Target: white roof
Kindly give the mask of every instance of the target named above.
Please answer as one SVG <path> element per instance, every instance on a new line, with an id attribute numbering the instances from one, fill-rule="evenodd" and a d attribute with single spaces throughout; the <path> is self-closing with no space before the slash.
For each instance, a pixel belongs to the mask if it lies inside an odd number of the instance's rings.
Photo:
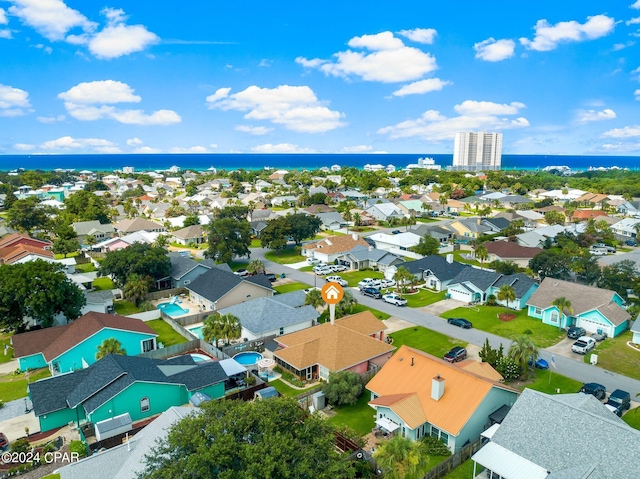
<path id="1" fill-rule="evenodd" d="M 496 423 L 483 432 L 481 433 L 481 437 L 486 437 L 484 438 L 490 439 L 492 438 L 494 434 L 500 426 L 500 424 Z"/>
<path id="2" fill-rule="evenodd" d="M 220 365 L 228 376 L 233 376 L 239 374 L 244 374 L 248 371 L 246 368 L 234 359 L 230 358 L 231 359 L 224 359 L 219 361 Z"/>
<path id="3" fill-rule="evenodd" d="M 376 424 L 391 433 L 392 433 L 400 427 L 399 425 L 395 423 L 384 417 L 383 417 L 376 420 Z"/>
<path id="4" fill-rule="evenodd" d="M 529 479 L 542 479 L 546 478 L 548 474 L 547 470 L 508 450 L 494 443 L 490 442 L 472 456 L 473 460 L 502 477 L 508 478 Z"/>
<path id="5" fill-rule="evenodd" d="M 377 233 L 369 237 L 374 241 L 380 241 L 378 242 L 389 244 L 400 247 L 409 247 L 417 245 L 422 237 L 411 232 L 403 232 L 403 233 L 392 235 L 381 233 Z"/>

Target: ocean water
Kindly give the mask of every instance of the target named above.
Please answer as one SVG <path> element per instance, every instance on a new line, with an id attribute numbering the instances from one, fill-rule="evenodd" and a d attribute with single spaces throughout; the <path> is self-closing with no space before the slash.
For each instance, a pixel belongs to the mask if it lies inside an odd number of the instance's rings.
<path id="1" fill-rule="evenodd" d="M 335 164 L 360 168 L 367 164 L 395 165 L 397 169 L 401 169 L 423 157 L 431 157 L 443 168 L 452 164 L 452 154 L 425 154 L 149 154 L 85 155 L 0 155 L 0 170 L 11 170 L 19 168 L 29 169 L 52 170 L 57 168 L 78 170 L 109 171 L 120 169 L 126 166 L 135 167 L 136 171 L 163 170 L 175 165 L 185 169 L 205 170 L 211 167 L 219 169 L 261 169 L 266 167 L 286 169 L 315 169 L 325 166 L 330 167 Z M 502 169 L 540 169 L 546 166 L 567 166 L 575 170 L 593 167 L 608 167 L 617 166 L 621 168 L 640 169 L 640 156 L 591 156 L 517 155 L 502 155 Z"/>

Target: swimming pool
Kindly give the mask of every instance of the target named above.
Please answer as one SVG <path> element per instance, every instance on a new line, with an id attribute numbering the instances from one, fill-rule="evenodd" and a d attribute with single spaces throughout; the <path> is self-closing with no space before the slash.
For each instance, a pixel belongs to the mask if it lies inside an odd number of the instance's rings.
<path id="1" fill-rule="evenodd" d="M 167 302 L 165 303 L 160 303 L 156 307 L 166 314 L 172 317 L 179 316 L 189 313 L 189 309 L 182 308 L 179 304 Z"/>
<path id="2" fill-rule="evenodd" d="M 190 356 L 192 357 L 195 362 L 211 361 L 213 360 L 209 357 L 205 355 L 197 353 L 191 353 Z"/>
<path id="3" fill-rule="evenodd" d="M 203 330 L 203 325 L 201 324 L 196 326 L 188 327 L 186 329 L 200 339 L 204 339 L 203 337 L 202 328 Z"/>
<path id="4" fill-rule="evenodd" d="M 252 352 L 240 352 L 233 356 L 233 359 L 239 363 L 245 366 L 251 366 L 257 364 L 261 360 L 263 356 L 259 353 L 255 352 Z"/>

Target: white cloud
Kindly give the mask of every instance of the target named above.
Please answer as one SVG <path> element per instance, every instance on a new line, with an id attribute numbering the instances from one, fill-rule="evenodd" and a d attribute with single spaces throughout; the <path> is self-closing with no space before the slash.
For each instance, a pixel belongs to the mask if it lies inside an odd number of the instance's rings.
<path id="1" fill-rule="evenodd" d="M 454 110 L 461 115 L 454 117 L 446 117 L 438 111 L 432 110 L 426 111 L 420 118 L 404 121 L 395 125 L 385 127 L 378 130 L 378 134 L 387 134 L 393 139 L 401 138 L 416 137 L 429 141 L 451 140 L 457 131 L 481 130 L 486 131 L 496 131 L 526 127 L 530 125 L 525 117 L 505 118 L 504 115 L 517 115 L 525 105 L 515 101 L 510 104 L 499 104 L 491 102 L 468 100 L 460 104 L 454 106 Z"/>
<path id="2" fill-rule="evenodd" d="M 35 149 L 35 145 L 30 144 L 18 143 L 13 145 L 13 149 L 19 151 L 31 151 Z"/>
<path id="3" fill-rule="evenodd" d="M 504 39 L 496 40 L 492 36 L 484 41 L 474 44 L 474 49 L 476 52 L 475 58 L 481 59 L 485 61 L 496 62 L 510 58 L 514 55 L 515 43 L 512 39 Z"/>
<path id="4" fill-rule="evenodd" d="M 126 144 L 129 146 L 139 146 L 144 144 L 144 142 L 138 138 L 136 137 L 134 138 L 128 139 L 126 140 Z"/>
<path id="5" fill-rule="evenodd" d="M 251 148 L 252 151 L 258 153 L 314 153 L 314 150 L 306 148 L 302 148 L 297 145 L 288 143 L 282 143 L 278 144 L 268 144 L 258 145 Z"/>
<path id="6" fill-rule="evenodd" d="M 191 147 L 174 147 L 169 149 L 169 153 L 206 153 L 209 151 L 206 147 L 202 146 L 195 146 Z"/>
<path id="7" fill-rule="evenodd" d="M 296 86 L 282 85 L 272 89 L 259 87 L 254 85 L 240 92 L 229 95 L 231 88 L 221 88 L 206 99 L 210 109 L 247 111 L 243 118 L 250 120 L 266 120 L 296 132 L 317 133 L 329 131 L 344 125 L 341 119 L 345 114 L 330 109 L 318 100 L 314 92 L 307 86 Z"/>
<path id="8" fill-rule="evenodd" d="M 64 115 L 58 115 L 54 117 L 47 117 L 39 116 L 35 119 L 40 122 L 46 124 L 52 124 L 58 122 L 64 121 L 67 117 Z"/>
<path id="9" fill-rule="evenodd" d="M 14 0 L 14 5 L 9 8 L 9 13 L 21 19 L 22 23 L 33 28 L 44 37 L 52 41 L 60 41 L 65 39 L 65 35 L 72 29 L 79 28 L 84 32 L 93 32 L 97 26 L 96 23 L 90 21 L 78 11 L 68 7 L 62 0 Z"/>
<path id="10" fill-rule="evenodd" d="M 5 10 L 1 8 L 0 9 L 0 25 L 7 25 L 8 23 L 8 21 Z"/>
<path id="11" fill-rule="evenodd" d="M 617 43 L 613 45 L 613 51 L 618 51 L 632 46 L 636 44 L 635 43 L 634 41 L 629 41 L 625 43 Z M 620 71 L 619 69 L 615 71 L 617 72 Z"/>
<path id="12" fill-rule="evenodd" d="M 23 90 L 6 85 L 0 84 L 0 116 L 5 117 L 12 117 L 24 115 L 27 112 L 24 110 L 30 108 L 30 105 L 27 92 Z"/>
<path id="13" fill-rule="evenodd" d="M 160 149 L 147 146 L 142 146 L 142 147 L 134 149 L 132 153 L 147 154 L 155 154 L 160 153 L 163 151 Z"/>
<path id="14" fill-rule="evenodd" d="M 58 98 L 65 100 L 65 107 L 70 116 L 82 121 L 93 121 L 107 118 L 126 124 L 149 125 L 167 125 L 181 122 L 181 118 L 177 113 L 171 110 L 159 110 L 147 115 L 141 110 L 134 110 L 118 109 L 111 105 L 119 103 L 137 103 L 141 101 L 141 97 L 134 94 L 133 88 L 122 82 L 111 80 L 84 82 L 77 85 L 65 92 L 59 93 Z"/>
<path id="15" fill-rule="evenodd" d="M 74 138 L 70 136 L 65 136 L 55 140 L 51 140 L 44 143 L 40 146 L 41 149 L 46 150 L 91 150 L 103 153 L 115 153 L 120 151 L 116 144 L 105 139 L 91 138 Z"/>
<path id="16" fill-rule="evenodd" d="M 616 128 L 605 132 L 600 136 L 604 137 L 624 139 L 625 138 L 633 138 L 640 137 L 640 125 L 635 125 L 631 126 L 626 126 L 622 128 Z"/>
<path id="17" fill-rule="evenodd" d="M 274 61 L 266 59 L 262 59 L 259 64 L 260 67 L 270 67 Z"/>
<path id="18" fill-rule="evenodd" d="M 615 26 L 615 20 L 605 15 L 598 15 L 587 17 L 587 20 L 583 25 L 576 21 L 570 21 L 560 22 L 554 25 L 549 24 L 546 19 L 539 20 L 535 26 L 535 35 L 533 41 L 526 38 L 520 38 L 520 43 L 528 49 L 538 51 L 549 51 L 555 49 L 560 43 L 585 41 L 602 37 L 612 32 Z"/>
<path id="19" fill-rule="evenodd" d="M 610 109 L 605 109 L 600 111 L 593 110 L 583 111 L 578 112 L 577 119 L 578 123 L 583 123 L 615 119 L 617 117 L 615 112 Z"/>
<path id="20" fill-rule="evenodd" d="M 372 81 L 388 83 L 409 81 L 416 80 L 437 69 L 435 57 L 416 48 L 405 46 L 402 40 L 393 36 L 392 32 L 386 31 L 378 34 L 355 37 L 349 40 L 348 45 L 352 48 L 361 48 L 369 50 L 370 52 L 348 50 L 334 54 L 335 60 L 309 59 L 302 57 L 296 58 L 296 62 L 307 68 L 316 68 L 328 75 L 345 78 L 358 77 L 366 81 Z"/>
<path id="21" fill-rule="evenodd" d="M 238 131 L 249 133 L 253 135 L 264 135 L 274 130 L 271 128 L 260 126 L 238 125 L 234 128 Z"/>
<path id="22" fill-rule="evenodd" d="M 419 28 L 409 30 L 402 30 L 396 33 L 410 40 L 418 43 L 427 44 L 432 44 L 437 36 L 437 30 L 429 28 L 427 29 Z"/>
<path id="23" fill-rule="evenodd" d="M 5 39 L 10 39 L 12 38 L 12 34 L 11 30 L 5 29 L 0 29 L 0 38 Z"/>
<path id="24" fill-rule="evenodd" d="M 445 86 L 451 84 L 451 82 L 442 80 L 438 78 L 432 78 L 430 79 L 420 80 L 403 86 L 391 94 L 394 96 L 403 96 L 415 94 L 423 94 L 434 91 L 440 91 Z"/>
<path id="25" fill-rule="evenodd" d="M 107 18 L 107 25 L 99 32 L 92 36 L 88 43 L 89 51 L 94 55 L 99 58 L 111 59 L 143 50 L 151 45 L 159 43 L 160 39 L 157 35 L 147 30 L 146 26 L 140 25 L 125 25 L 126 18 L 123 11 L 110 8 L 104 8 L 101 13 Z"/>
<path id="26" fill-rule="evenodd" d="M 633 25 L 640 24 L 640 17 L 635 17 L 625 22 L 626 25 L 628 26 Z"/>
<path id="27" fill-rule="evenodd" d="M 638 89 L 634 91 L 634 94 L 636 98 L 636 100 L 640 100 L 640 89 Z"/>
<path id="28" fill-rule="evenodd" d="M 630 8 L 635 9 L 640 9 L 640 0 L 636 0 L 631 6 L 630 4 Z"/>
<path id="29" fill-rule="evenodd" d="M 373 150 L 372 146 L 368 145 L 358 145 L 354 146 L 351 146 L 343 147 L 342 152 L 347 153 L 365 153 L 370 152 Z"/>

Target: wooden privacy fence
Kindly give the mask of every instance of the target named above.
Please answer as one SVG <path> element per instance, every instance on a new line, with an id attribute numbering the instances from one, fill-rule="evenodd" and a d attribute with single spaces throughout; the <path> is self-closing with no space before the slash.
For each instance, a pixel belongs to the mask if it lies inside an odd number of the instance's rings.
<path id="1" fill-rule="evenodd" d="M 432 469 L 425 475 L 423 479 L 440 479 L 447 475 L 450 471 L 467 460 L 483 446 L 481 438 L 480 438 L 475 441 L 465 446 L 441 463 Z"/>

